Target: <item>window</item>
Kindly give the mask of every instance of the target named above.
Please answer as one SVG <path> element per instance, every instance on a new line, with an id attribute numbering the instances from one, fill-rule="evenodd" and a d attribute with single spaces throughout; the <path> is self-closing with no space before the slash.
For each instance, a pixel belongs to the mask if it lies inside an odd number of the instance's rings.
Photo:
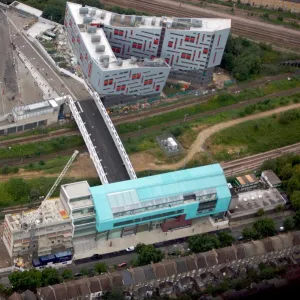
<path id="1" fill-rule="evenodd" d="M 140 79 L 141 75 L 141 73 L 136 73 L 132 75 L 132 79 L 134 80 L 135 79 Z"/>
<path id="2" fill-rule="evenodd" d="M 190 40 L 191 43 L 194 43 L 195 41 L 195 37 L 191 37 Z"/>
<path id="3" fill-rule="evenodd" d="M 189 42 L 190 40 L 190 36 L 185 36 L 185 41 Z"/>
<path id="4" fill-rule="evenodd" d="M 197 211 L 197 213 L 204 213 L 215 210 L 217 202 L 217 200 L 213 200 L 215 201 L 211 201 L 203 203 L 199 203 Z"/>
<path id="5" fill-rule="evenodd" d="M 113 83 L 113 79 L 109 79 L 109 85 L 112 85 Z"/>
<path id="6" fill-rule="evenodd" d="M 173 47 L 173 42 L 171 41 L 169 42 L 168 43 L 168 47 Z"/>
<path id="7" fill-rule="evenodd" d="M 155 90 L 158 91 L 160 90 L 160 85 L 157 85 Z"/>
<path id="8" fill-rule="evenodd" d="M 119 91 L 124 91 L 126 89 L 126 85 L 120 85 L 119 87 L 118 85 L 116 90 Z"/>
<path id="9" fill-rule="evenodd" d="M 142 44 L 138 43 L 133 43 L 132 46 L 132 48 L 138 49 L 142 49 Z"/>
<path id="10" fill-rule="evenodd" d="M 159 44 L 159 40 L 157 39 L 155 39 L 154 42 L 155 45 L 158 45 Z"/>
<path id="11" fill-rule="evenodd" d="M 185 59 L 186 58 L 186 54 L 184 53 L 183 53 L 180 55 L 182 56 L 180 57 Z"/>
<path id="12" fill-rule="evenodd" d="M 144 85 L 149 85 L 153 83 L 153 79 L 148 79 L 150 80 L 146 80 L 144 81 Z"/>
<path id="13" fill-rule="evenodd" d="M 165 61 L 168 65 L 169 61 L 169 58 L 165 58 Z"/>
<path id="14" fill-rule="evenodd" d="M 208 49 L 206 48 L 204 48 L 203 53 L 203 54 L 207 54 L 208 53 Z"/>
<path id="15" fill-rule="evenodd" d="M 123 30 L 119 30 L 119 36 L 123 36 L 124 35 L 124 31 Z"/>
<path id="16" fill-rule="evenodd" d="M 108 85 L 112 85 L 113 83 L 113 79 L 109 79 L 108 81 L 108 79 L 104 81 L 104 85 L 107 86 Z"/>
<path id="17" fill-rule="evenodd" d="M 104 86 L 107 86 L 108 84 L 108 80 L 105 80 L 104 82 Z"/>
<path id="18" fill-rule="evenodd" d="M 181 56 L 181 58 L 185 59 L 189 59 L 190 61 L 191 57 L 191 54 L 187 53 L 182 53 Z"/>

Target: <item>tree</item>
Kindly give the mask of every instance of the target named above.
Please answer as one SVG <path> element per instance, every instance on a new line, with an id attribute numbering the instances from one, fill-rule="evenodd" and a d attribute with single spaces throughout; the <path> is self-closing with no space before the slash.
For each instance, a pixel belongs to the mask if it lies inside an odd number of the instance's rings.
<path id="1" fill-rule="evenodd" d="M 268 218 L 265 218 L 257 221 L 253 224 L 253 228 L 257 233 L 260 239 L 261 238 L 269 236 L 273 236 L 275 233 L 276 232 L 275 223 L 272 219 Z"/>
<path id="2" fill-rule="evenodd" d="M 33 290 L 42 286 L 42 273 L 39 271 L 35 269 L 30 269 L 32 270 L 27 270 L 23 272 L 14 272 L 10 273 L 8 277 L 11 284 L 14 290 L 24 290 L 28 289 Z"/>
<path id="3" fill-rule="evenodd" d="M 291 198 L 291 203 L 294 209 L 296 210 L 300 210 L 300 191 L 294 191 L 292 194 L 290 200 Z"/>
<path id="4" fill-rule="evenodd" d="M 216 236 L 217 235 L 213 235 L 204 234 L 200 235 L 196 235 L 189 237 L 188 242 L 189 248 L 194 252 L 205 252 L 210 250 L 219 248 L 220 246 L 220 242 Z"/>
<path id="5" fill-rule="evenodd" d="M 160 261 L 163 259 L 164 255 L 162 251 L 158 249 L 157 249 L 152 245 L 138 244 L 136 248 L 136 250 L 138 254 L 138 258 L 137 260 L 139 265 L 143 265 L 150 264 L 151 262 L 155 263 Z"/>
<path id="6" fill-rule="evenodd" d="M 300 210 L 298 211 L 297 211 L 293 218 L 294 222 L 296 227 L 299 227 L 300 225 Z"/>
<path id="7" fill-rule="evenodd" d="M 257 214 L 257 216 L 262 216 L 266 213 L 265 212 L 263 208 L 259 208 L 261 209 L 258 209 Z"/>
<path id="8" fill-rule="evenodd" d="M 107 272 L 107 265 L 104 263 L 96 263 L 94 267 L 95 271 L 100 274 L 103 273 Z"/>
<path id="9" fill-rule="evenodd" d="M 6 189 L 9 194 L 11 194 L 13 200 L 15 201 L 19 201 L 23 199 L 27 199 L 30 189 L 29 185 L 24 179 L 20 178 L 11 178 L 7 181 L 6 185 Z"/>
<path id="10" fill-rule="evenodd" d="M 255 234 L 253 230 L 254 229 L 248 228 L 247 227 L 243 229 L 242 234 L 242 235 L 245 240 L 250 240 L 254 238 Z"/>
<path id="11" fill-rule="evenodd" d="M 52 268 L 47 268 L 42 271 L 42 286 L 52 285 L 57 284 L 63 281 L 59 273 L 56 269 Z"/>
<path id="12" fill-rule="evenodd" d="M 64 280 L 73 279 L 74 275 L 73 277 L 73 273 L 72 270 L 68 269 L 65 269 L 62 273 L 61 275 Z"/>
<path id="13" fill-rule="evenodd" d="M 120 289 L 114 288 L 110 291 L 106 292 L 103 296 L 103 300 L 125 300 L 125 298 L 123 294 L 123 291 Z"/>
<path id="14" fill-rule="evenodd" d="M 52 21 L 56 22 L 60 22 L 62 18 L 62 13 L 60 9 L 58 7 L 50 5 L 46 5 L 44 9 L 42 14 L 42 18 L 43 17 Z"/>
<path id="15" fill-rule="evenodd" d="M 293 218 L 292 217 L 288 217 L 284 220 L 283 225 L 285 230 L 289 231 L 295 228 L 295 222 Z"/>
<path id="16" fill-rule="evenodd" d="M 225 247 L 230 246 L 234 243 L 235 239 L 232 235 L 227 232 L 222 232 L 218 234 L 218 238 L 220 243 L 220 247 Z"/>

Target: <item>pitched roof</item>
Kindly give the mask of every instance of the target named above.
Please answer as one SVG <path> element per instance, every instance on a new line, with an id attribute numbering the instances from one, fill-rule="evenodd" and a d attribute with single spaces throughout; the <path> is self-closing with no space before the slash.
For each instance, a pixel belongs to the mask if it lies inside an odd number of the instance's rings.
<path id="1" fill-rule="evenodd" d="M 153 269 L 151 265 L 145 265 L 147 266 L 143 266 L 140 268 L 144 270 L 143 271 L 145 276 L 146 281 L 148 281 L 152 280 L 156 278 L 156 276 Z"/>
<path id="2" fill-rule="evenodd" d="M 81 296 L 88 295 L 91 293 L 90 290 L 89 285 L 87 280 L 83 278 L 83 279 L 76 280 L 75 283 L 77 287 L 78 291 Z"/>
<path id="3" fill-rule="evenodd" d="M 112 279 L 112 285 L 115 286 L 119 287 L 123 286 L 123 279 L 120 273 L 116 272 L 110 274 Z"/>
<path id="4" fill-rule="evenodd" d="M 71 281 L 68 281 L 64 282 L 67 292 L 68 298 L 75 298 L 80 296 L 77 286 L 75 283 L 76 282 Z"/>
<path id="5" fill-rule="evenodd" d="M 176 264 L 177 273 L 183 273 L 188 271 L 185 259 L 181 258 L 178 258 L 174 260 Z"/>
<path id="6" fill-rule="evenodd" d="M 110 278 L 109 277 L 107 274 L 104 274 L 97 276 L 100 282 L 102 290 L 105 291 L 107 291 L 112 287 Z"/>
<path id="7" fill-rule="evenodd" d="M 68 298 L 67 294 L 67 290 L 65 285 L 63 284 L 57 284 L 52 286 L 53 289 L 55 294 L 55 298 L 52 299 L 60 300 L 64 300 Z"/>
<path id="8" fill-rule="evenodd" d="M 203 268 L 207 267 L 207 263 L 205 257 L 206 256 L 204 256 L 200 253 L 196 255 L 197 262 L 198 268 Z"/>
<path id="9" fill-rule="evenodd" d="M 22 299 L 21 295 L 15 292 L 7 299 L 10 300 L 22 300 Z"/>
<path id="10" fill-rule="evenodd" d="M 89 283 L 90 285 L 90 289 L 91 293 L 95 293 L 99 291 L 101 291 L 101 287 L 100 282 L 98 278 L 98 277 L 95 276 L 95 277 L 88 278 Z"/>
<path id="11" fill-rule="evenodd" d="M 49 286 L 41 288 L 39 288 L 37 290 L 37 294 L 41 296 L 42 299 L 43 297 L 43 300 L 51 300 L 55 299 L 55 296 L 53 288 Z"/>
<path id="12" fill-rule="evenodd" d="M 176 265 L 173 260 L 168 260 L 170 261 L 164 261 L 165 268 L 167 276 L 171 276 L 177 273 L 176 270 Z"/>
<path id="13" fill-rule="evenodd" d="M 186 258 L 185 256 L 185 260 L 187 267 L 188 271 L 196 270 L 197 268 L 196 261 L 195 263 L 195 258 L 191 256 L 187 256 Z"/>
<path id="14" fill-rule="evenodd" d="M 23 294 L 22 292 L 22 296 L 23 300 L 35 300 L 37 299 L 35 294 L 31 291 L 30 290 L 26 290 Z"/>
<path id="15" fill-rule="evenodd" d="M 155 273 L 157 278 L 160 278 L 167 277 L 166 271 L 163 263 L 156 263 L 153 265 Z"/>

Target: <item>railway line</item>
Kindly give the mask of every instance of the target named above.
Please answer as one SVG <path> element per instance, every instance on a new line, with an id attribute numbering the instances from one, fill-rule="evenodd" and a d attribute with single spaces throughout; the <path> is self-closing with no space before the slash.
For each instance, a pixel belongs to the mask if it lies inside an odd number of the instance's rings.
<path id="1" fill-rule="evenodd" d="M 222 93 L 225 91 L 221 91 L 221 92 L 211 95 L 196 97 L 185 101 L 179 102 L 162 107 L 152 108 L 148 110 L 138 112 L 138 116 L 136 113 L 132 114 L 128 114 L 118 117 L 113 117 L 111 118 L 115 125 L 118 125 L 127 122 L 134 122 L 139 119 L 146 117 L 157 115 L 168 112 L 198 104 L 206 102 L 214 96 Z M 233 93 L 238 91 L 242 89 L 259 87 L 260 86 L 267 83 L 267 82 L 279 80 L 286 78 L 293 75 L 291 72 L 286 74 L 282 74 L 275 76 L 270 77 L 266 77 L 262 80 L 257 80 L 253 82 L 241 84 L 234 86 L 228 88 L 228 91 Z"/>
<path id="2" fill-rule="evenodd" d="M 158 1 L 152 0 L 151 2 L 147 0 L 126 0 L 128 1 L 115 0 L 109 1 L 105 0 L 104 3 L 110 5 L 110 6 L 117 5 L 128 8 L 128 7 L 136 9 L 136 10 L 148 12 L 155 15 L 162 15 L 162 13 L 169 16 L 188 17 L 211 17 L 228 18 L 232 19 L 232 33 L 242 36 L 256 39 L 260 41 L 273 43 L 282 48 L 291 48 L 299 51 L 300 41 L 300 31 L 289 29 L 278 26 L 267 24 L 262 22 L 245 19 L 231 15 L 209 10 L 186 4 L 182 4 L 179 8 L 179 3 L 175 1 Z"/>
<path id="3" fill-rule="evenodd" d="M 227 162 L 222 162 L 221 165 L 227 177 L 232 176 L 243 173 L 247 171 L 253 170 L 259 167 L 267 160 L 273 159 L 281 156 L 285 154 L 292 154 L 290 153 L 299 154 L 300 152 L 300 143 L 295 143 L 297 144 L 290 145 L 272 150 L 262 153 L 257 154 L 243 158 Z"/>

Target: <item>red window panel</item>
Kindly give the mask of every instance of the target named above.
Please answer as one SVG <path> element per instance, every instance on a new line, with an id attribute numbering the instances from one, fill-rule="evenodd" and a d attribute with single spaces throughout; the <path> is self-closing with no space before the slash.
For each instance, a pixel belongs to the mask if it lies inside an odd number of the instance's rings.
<path id="1" fill-rule="evenodd" d="M 148 85 L 148 80 L 145 80 L 144 83 L 144 85 Z"/>
<path id="2" fill-rule="evenodd" d="M 204 48 L 203 53 L 206 54 L 208 53 L 208 49 L 206 48 Z"/>
<path id="3" fill-rule="evenodd" d="M 122 85 L 121 90 L 125 90 L 126 89 L 126 85 Z"/>
<path id="4" fill-rule="evenodd" d="M 156 56 L 152 55 L 150 56 L 151 60 L 154 60 L 156 58 L 154 57 Z"/>
<path id="5" fill-rule="evenodd" d="M 116 28 L 114 31 L 115 36 L 116 34 L 117 36 L 119 32 Z"/>
<path id="6" fill-rule="evenodd" d="M 137 48 L 137 43 L 133 43 L 132 46 L 132 48 Z"/>
<path id="7" fill-rule="evenodd" d="M 113 52 L 115 52 L 115 47 L 111 47 Z"/>
<path id="8" fill-rule="evenodd" d="M 220 42 L 221 35 L 219 35 L 218 39 L 217 48 L 219 46 Z"/>
<path id="9" fill-rule="evenodd" d="M 159 39 L 155 39 L 154 42 L 155 45 L 158 45 L 159 43 Z"/>
<path id="10" fill-rule="evenodd" d="M 169 58 L 165 58 L 165 61 L 168 65 L 169 63 Z"/>
<path id="11" fill-rule="evenodd" d="M 137 44 L 137 49 L 142 49 L 142 44 Z"/>
<path id="12" fill-rule="evenodd" d="M 120 91 L 121 90 L 121 86 L 117 86 L 117 89 L 115 90 Z"/>
<path id="13" fill-rule="evenodd" d="M 115 49 L 116 53 L 120 53 L 121 51 L 122 50 L 118 47 Z"/>
<path id="14" fill-rule="evenodd" d="M 119 36 L 123 36 L 124 35 L 124 31 L 120 30 L 119 32 Z"/>
<path id="15" fill-rule="evenodd" d="M 171 42 L 168 42 L 168 47 L 173 47 L 173 42 L 169 41 Z"/>
<path id="16" fill-rule="evenodd" d="M 185 36 L 185 41 L 188 42 L 190 41 L 190 36 Z"/>
<path id="17" fill-rule="evenodd" d="M 186 59 L 190 60 L 191 59 L 191 55 L 190 54 L 186 54 Z"/>
<path id="18" fill-rule="evenodd" d="M 141 73 L 137 73 L 137 79 L 140 79 L 141 77 Z"/>
<path id="19" fill-rule="evenodd" d="M 185 58 L 184 59 L 186 58 L 186 53 L 181 53 L 181 58 Z"/>
<path id="20" fill-rule="evenodd" d="M 158 91 L 160 90 L 160 85 L 157 85 L 155 90 Z"/>
<path id="21" fill-rule="evenodd" d="M 191 37 L 190 40 L 191 43 L 194 43 L 195 41 L 195 37 Z"/>
<path id="22" fill-rule="evenodd" d="M 153 79 L 149 79 L 148 82 L 148 84 L 152 84 L 153 83 Z"/>
<path id="23" fill-rule="evenodd" d="M 108 84 L 108 80 L 105 80 L 104 82 L 104 86 L 107 86 Z"/>
<path id="24" fill-rule="evenodd" d="M 109 85 L 112 85 L 113 83 L 113 79 L 109 79 Z"/>
<path id="25" fill-rule="evenodd" d="M 132 77 L 133 81 L 135 79 L 137 79 L 137 74 L 133 74 Z"/>

